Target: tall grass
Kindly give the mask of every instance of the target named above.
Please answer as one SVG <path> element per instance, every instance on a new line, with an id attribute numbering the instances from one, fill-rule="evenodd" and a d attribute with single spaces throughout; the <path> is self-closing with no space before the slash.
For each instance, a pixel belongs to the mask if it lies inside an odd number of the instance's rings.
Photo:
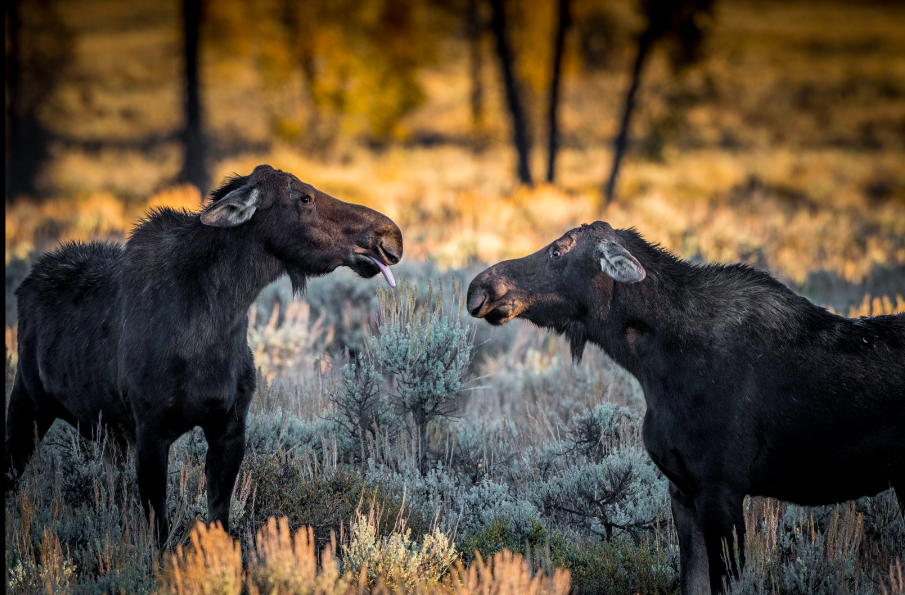
<path id="1" fill-rule="evenodd" d="M 239 594 L 244 586 L 250 595 L 356 595 L 364 593 L 406 593 L 424 595 L 565 595 L 569 590 L 569 573 L 558 569 L 548 576 L 542 571 L 532 571 L 530 564 L 520 555 L 505 551 L 490 557 L 486 563 L 480 557 L 468 567 L 450 556 L 444 535 L 437 533 L 427 536 L 420 551 L 407 550 L 405 537 L 397 534 L 381 540 L 376 539 L 373 519 L 360 517 L 351 529 L 351 535 L 342 560 L 337 557 L 337 544 L 335 538 L 319 552 L 316 547 L 313 531 L 310 527 L 302 527 L 293 532 L 286 519 L 271 518 L 258 533 L 254 548 L 244 569 L 240 544 L 231 538 L 217 525 L 210 527 L 199 525 L 191 533 L 189 547 L 178 546 L 176 553 L 165 556 L 163 572 L 158 577 L 157 593 L 179 595 L 220 595 Z M 425 556 L 434 558 L 435 567 L 425 566 Z M 368 559 L 372 565 L 361 563 Z"/>

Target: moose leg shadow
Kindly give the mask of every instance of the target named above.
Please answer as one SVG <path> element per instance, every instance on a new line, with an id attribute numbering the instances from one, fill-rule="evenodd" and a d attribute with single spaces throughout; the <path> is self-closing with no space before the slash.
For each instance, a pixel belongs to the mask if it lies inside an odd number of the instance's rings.
<path id="1" fill-rule="evenodd" d="M 678 488 L 674 483 L 670 482 L 670 492 L 673 518 L 676 526 L 680 549 L 680 564 L 681 588 L 683 595 L 710 595 L 710 583 L 708 569 L 707 552 L 703 534 L 697 520 L 693 500 Z"/>

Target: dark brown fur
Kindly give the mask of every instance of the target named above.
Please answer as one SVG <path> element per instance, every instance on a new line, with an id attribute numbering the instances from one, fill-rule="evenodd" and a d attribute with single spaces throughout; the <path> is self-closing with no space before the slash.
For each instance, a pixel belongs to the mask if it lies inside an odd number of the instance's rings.
<path id="1" fill-rule="evenodd" d="M 728 568 L 721 555 L 723 539 L 731 543 L 736 530 L 743 564 L 744 529 L 743 499 L 746 494 L 770 496 L 806 505 L 827 504 L 874 494 L 893 486 L 905 513 L 905 314 L 851 320 L 831 313 L 796 294 L 770 276 L 744 265 L 692 265 L 645 241 L 632 230 L 614 230 L 604 222 L 572 230 L 534 255 L 499 263 L 477 276 L 469 286 L 467 306 L 472 315 L 498 325 L 518 317 L 563 334 L 570 340 L 574 356 L 580 358 L 587 341 L 597 345 L 639 380 L 647 405 L 642 438 L 652 458 L 671 483 L 673 514 L 680 540 L 682 585 L 684 593 L 719 591 L 724 578 L 739 568 Z"/>
<path id="2" fill-rule="evenodd" d="M 391 266 L 402 257 L 402 233 L 389 218 L 368 208 L 339 201 L 286 173 L 261 165 L 249 176 L 235 176 L 213 193 L 211 203 L 199 214 L 158 209 L 141 222 L 125 245 L 107 243 L 67 244 L 39 259 L 18 290 L 19 362 L 7 413 L 6 460 L 13 477 L 20 475 L 39 441 L 57 417 L 77 426 L 90 438 L 101 421 L 119 441 L 135 443 L 139 489 L 146 512 L 154 511 L 161 543 L 168 534 L 166 499 L 167 453 L 172 442 L 195 426 L 202 426 L 209 446 L 206 467 L 209 518 L 228 527 L 229 502 L 244 451 L 246 415 L 255 389 L 255 367 L 247 342 L 248 308 L 263 287 L 287 273 L 298 291 L 309 277 L 324 274 L 345 265 L 367 278 L 379 272 L 369 256 Z"/>

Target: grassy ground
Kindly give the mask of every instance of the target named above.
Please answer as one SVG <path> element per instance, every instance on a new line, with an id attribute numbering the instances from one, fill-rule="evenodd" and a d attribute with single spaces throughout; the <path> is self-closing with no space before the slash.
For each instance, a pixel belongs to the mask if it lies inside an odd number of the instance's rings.
<path id="1" fill-rule="evenodd" d="M 419 75 L 428 99 L 404 120 L 401 140 L 376 149 L 351 132 L 324 153 L 313 151 L 302 134 L 286 134 L 286 120 L 306 120 L 295 77 L 275 86 L 264 78 L 256 49 L 210 45 L 205 51 L 205 105 L 215 152 L 211 165 L 215 178 L 265 162 L 292 172 L 338 197 L 372 206 L 395 218 L 405 234 L 406 256 L 396 276 L 419 286 L 422 304 L 430 281 L 469 281 L 484 263 L 527 254 L 579 223 L 603 218 L 618 227 L 635 226 L 647 237 L 693 260 L 745 261 L 770 271 L 813 300 L 853 316 L 905 311 L 905 201 L 905 8 L 886 4 L 726 2 L 718 5 L 703 61 L 676 75 L 658 52 L 647 73 L 617 202 L 604 207 L 600 198 L 637 18 L 628 13 L 603 68 L 587 69 L 575 58 L 568 63 L 563 111 L 564 143 L 556 185 L 522 188 L 513 183 L 514 161 L 495 68 L 487 57 L 488 99 L 483 151 L 473 149 L 464 43 L 453 39 L 442 43 L 436 62 Z M 439 530 L 453 542 L 463 565 L 507 547 L 525 556 L 499 571 L 517 584 L 539 569 L 568 568 L 574 593 L 676 593 L 678 553 L 664 488 L 643 451 L 636 427 L 644 403 L 636 382 L 595 350 L 574 366 L 562 342 L 525 325 L 474 329 L 475 349 L 455 417 L 429 426 L 428 473 L 419 473 L 408 419 L 391 408 L 377 430 L 364 438 L 349 434 L 337 420 L 347 358 L 380 335 L 374 286 L 342 271 L 312 282 L 302 302 L 293 302 L 285 282 L 268 288 L 255 306 L 249 337 L 262 377 L 233 508 L 235 546 L 222 535 L 191 536 L 192 524 L 206 516 L 203 481 L 204 443 L 199 433 L 186 436 L 173 448 L 169 490 L 174 543 L 186 546 L 181 559 L 160 559 L 151 547 L 138 503 L 132 462 L 109 466 L 97 444 L 84 443 L 67 427 L 54 427 L 19 488 L 6 501 L 6 585 L 16 592 L 206 592 L 234 592 L 238 583 L 267 593 L 266 585 L 311 585 L 310 554 L 328 545 L 333 530 L 340 559 L 368 535 L 355 510 L 382 509 L 375 531 L 399 560 L 423 560 L 424 538 Z M 179 147 L 169 139 L 179 128 L 178 48 L 173 5 L 80 0 L 62 5 L 62 16 L 75 34 L 74 57 L 48 107 L 53 131 L 72 142 L 60 142 L 41 179 L 49 198 L 6 205 L 7 395 L 15 359 L 14 290 L 36 256 L 64 239 L 123 239 L 137 218 L 152 204 L 196 208 L 202 199 L 195 189 L 170 185 L 180 163 Z M 895 564 L 905 547 L 905 528 L 891 493 L 839 506 L 809 509 L 756 499 L 746 502 L 748 569 L 738 593 L 896 593 L 905 579 Z M 280 563 L 255 565 L 253 556 L 302 526 L 311 526 L 316 547 L 300 547 Z M 544 78 L 521 63 L 535 133 L 534 173 L 542 172 L 542 97 L 531 82 Z M 610 507 L 600 507 L 594 495 L 614 490 L 611 479 L 616 472 L 631 476 Z M 288 528 L 257 538 L 271 516 L 287 517 Z M 190 552 L 209 551 L 221 574 L 202 569 Z M 562 575 L 537 586 L 538 592 L 561 592 Z M 146 137 L 163 138 L 150 151 L 130 144 Z M 369 582 L 401 580 L 397 567 Z M 404 519 L 413 534 L 405 546 L 397 519 Z"/>

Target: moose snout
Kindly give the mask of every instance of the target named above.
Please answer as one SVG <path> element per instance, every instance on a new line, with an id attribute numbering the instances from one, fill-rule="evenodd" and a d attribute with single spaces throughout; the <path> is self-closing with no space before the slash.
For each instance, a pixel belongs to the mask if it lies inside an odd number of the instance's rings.
<path id="1" fill-rule="evenodd" d="M 401 260 L 403 253 L 403 240 L 401 231 L 397 225 L 389 218 L 381 215 L 382 219 L 372 226 L 370 234 L 372 248 L 377 254 L 388 265 L 395 265 Z"/>
<path id="2" fill-rule="evenodd" d="M 487 295 L 483 292 L 473 292 L 469 291 L 467 302 L 467 307 L 469 312 L 473 317 L 480 318 L 481 310 L 484 305 L 487 301 Z"/>
<path id="3" fill-rule="evenodd" d="M 478 318 L 482 318 L 491 310 L 491 304 L 506 292 L 501 290 L 500 284 L 495 282 L 493 278 L 485 271 L 472 280 L 468 289 L 466 303 L 466 307 L 471 316 Z"/>
<path id="4" fill-rule="evenodd" d="M 388 265 L 395 265 L 400 261 L 402 253 L 402 246 L 401 235 L 397 241 L 388 241 L 384 239 L 379 240 L 377 249 L 384 258 Z"/>

